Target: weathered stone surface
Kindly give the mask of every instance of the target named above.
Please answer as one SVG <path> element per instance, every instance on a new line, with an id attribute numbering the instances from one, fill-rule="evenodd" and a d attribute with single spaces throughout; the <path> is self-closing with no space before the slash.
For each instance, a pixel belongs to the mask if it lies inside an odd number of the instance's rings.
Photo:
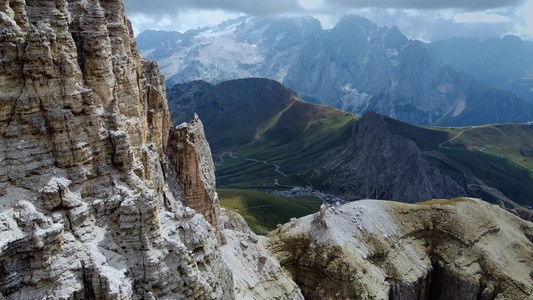
<path id="1" fill-rule="evenodd" d="M 176 127 L 170 142 L 170 152 L 177 155 L 174 161 L 179 184 L 185 196 L 186 204 L 190 207 L 201 213 L 212 226 L 218 231 L 220 227 L 219 221 L 220 207 L 217 192 L 216 194 L 215 169 L 209 145 L 206 141 L 202 123 L 195 113 L 190 123 L 184 123 Z"/>
<path id="2" fill-rule="evenodd" d="M 68 1 L 62 0 L 22 1 L 0 1 L 0 87 L 0 299 L 17 299 L 251 299 L 266 298 L 301 299 L 302 293 L 281 266 L 288 270 L 307 296 L 408 299 L 419 298 L 498 298 L 522 299 L 533 293 L 531 271 L 533 225 L 507 212 L 477 200 L 463 199 L 451 203 L 439 201 L 418 206 L 372 201 L 331 208 L 324 207 L 319 214 L 284 224 L 267 240 L 252 233 L 239 217 L 229 218 L 222 227 L 215 187 L 214 168 L 200 120 L 195 117 L 191 123 L 172 128 L 165 98 L 164 81 L 155 63 L 143 61 L 139 58 L 121 0 Z"/>
<path id="3" fill-rule="evenodd" d="M 169 152 L 168 142 L 172 132 L 165 94 L 164 80 L 155 63 L 144 61 L 138 56 L 131 28 L 121 0 L 101 1 L 77 1 L 57 0 L 29 1 L 0 1 L 0 87 L 0 289 L 1 297 L 9 299 L 152 299 L 156 298 L 233 299 L 232 277 L 221 256 L 215 230 L 200 214 L 182 204 L 190 202 L 187 196 L 203 193 L 194 191 L 195 185 L 191 185 L 185 198 L 179 186 L 175 166 L 189 163 L 180 159 L 194 156 L 197 149 L 204 157 L 209 150 L 206 141 L 195 140 L 208 149 L 190 148 L 187 156 Z M 197 176 L 209 178 L 214 187 L 214 176 L 209 168 L 196 169 Z M 191 167 L 200 166 L 195 160 Z"/>
<path id="4" fill-rule="evenodd" d="M 223 254 L 223 259 L 230 268 L 234 277 L 234 294 L 237 299 L 285 299 L 298 300 L 303 298 L 299 288 L 294 282 L 289 274 L 285 270 L 281 268 L 278 261 L 266 250 L 267 240 L 264 236 L 257 236 L 250 229 L 242 217 L 238 214 L 234 212 L 222 209 L 220 215 L 224 228 L 223 233 L 226 243 L 221 249 Z"/>
<path id="5" fill-rule="evenodd" d="M 281 265 L 290 272 L 306 297 L 313 299 L 492 299 L 526 299 L 533 294 L 533 282 L 531 278 L 533 247 L 532 239 L 533 225 L 500 208 L 477 199 L 467 198 L 459 198 L 450 200 L 435 200 L 415 205 L 387 201 L 365 200 L 323 209 L 319 213 L 287 223 L 269 235 L 270 249 L 279 260 Z"/>

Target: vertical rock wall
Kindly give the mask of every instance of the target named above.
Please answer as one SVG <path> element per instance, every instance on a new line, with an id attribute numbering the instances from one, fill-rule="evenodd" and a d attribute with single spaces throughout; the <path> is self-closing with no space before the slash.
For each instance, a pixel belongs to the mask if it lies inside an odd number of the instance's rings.
<path id="1" fill-rule="evenodd" d="M 125 14 L 122 0 L 77 0 L 0 0 L 0 195 L 0 293 L 10 299 L 49 298 L 135 298 L 232 298 L 232 277 L 221 258 L 215 229 L 183 202 L 194 208 L 194 199 L 186 197 L 196 192 L 183 193 L 178 183 L 175 166 L 190 164 L 178 154 L 169 151 L 168 142 L 173 133 L 167 108 L 164 83 L 156 64 L 144 61 L 138 56 L 130 25 Z M 214 175 L 200 173 L 213 171 L 199 168 L 197 173 L 213 182 L 205 185 L 214 189 Z M 207 145 L 204 135 L 197 135 L 199 145 Z M 216 202 L 216 193 L 212 190 L 199 192 L 214 195 L 211 199 Z"/>
<path id="2" fill-rule="evenodd" d="M 217 236 L 220 227 L 219 220 L 220 208 L 216 192 L 214 171 L 215 173 L 215 169 L 210 149 L 205 137 L 202 123 L 195 113 L 193 120 L 188 124 L 184 123 L 177 127 L 173 134 L 171 141 L 170 153 L 176 153 L 174 161 L 179 184 L 184 194 L 188 205 L 205 216 L 206 220 L 217 230 Z"/>

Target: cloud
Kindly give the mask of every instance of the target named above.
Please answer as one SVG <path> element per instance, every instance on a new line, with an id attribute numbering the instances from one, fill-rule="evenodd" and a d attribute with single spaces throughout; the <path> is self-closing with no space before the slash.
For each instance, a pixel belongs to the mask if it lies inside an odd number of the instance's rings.
<path id="1" fill-rule="evenodd" d="M 455 15 L 453 19 L 455 22 L 462 23 L 502 23 L 509 22 L 512 20 L 508 17 L 497 14 L 492 14 L 480 12 L 468 12 L 470 13 L 459 14 Z"/>
<path id="2" fill-rule="evenodd" d="M 261 1 L 239 0 L 153 0 L 149 1 L 143 0 L 125 0 L 126 10 L 131 13 L 141 13 L 150 15 L 173 14 L 179 14 L 180 12 L 192 10 L 222 10 L 234 13 L 242 13 L 251 15 L 262 16 L 305 10 L 298 0 L 275 0 Z"/>
<path id="3" fill-rule="evenodd" d="M 227 19 L 239 17 L 243 15 L 259 16 L 282 15 L 296 16 L 311 15 L 319 19 L 325 28 L 331 28 L 344 16 L 350 12 L 367 18 L 381 26 L 398 26 L 402 32 L 410 38 L 430 41 L 447 38 L 454 36 L 483 38 L 498 37 L 508 34 L 517 34 L 525 38 L 533 38 L 533 0 L 396 0 L 272 0 L 262 1 L 240 0 L 125 0 L 126 9 L 137 34 L 146 29 L 174 30 L 182 32 L 204 26 L 214 26 Z"/>
<path id="4" fill-rule="evenodd" d="M 437 9 L 455 9 L 467 11 L 476 11 L 496 8 L 521 5 L 526 1 L 524 0 L 449 0 L 445 1 L 439 0 L 355 0 L 329 0 L 327 4 L 355 8 L 391 8 L 414 9 L 434 10 Z"/>
<path id="5" fill-rule="evenodd" d="M 191 10 L 176 15 L 164 14 L 159 15 L 155 14 L 148 14 L 135 12 L 131 13 L 128 12 L 128 16 L 131 21 L 134 31 L 136 35 L 140 33 L 146 29 L 157 30 L 175 31 L 184 32 L 190 29 L 194 29 L 209 26 L 215 26 L 229 19 L 236 19 L 244 15 L 243 14 L 235 13 L 231 13 L 221 10 Z"/>
<path id="6" fill-rule="evenodd" d="M 516 13 L 513 17 L 513 19 L 517 20 L 514 25 L 513 31 L 523 37 L 533 38 L 533 1 L 528 1 L 526 4 L 516 11 Z"/>
<path id="7" fill-rule="evenodd" d="M 455 17 L 464 15 L 452 9 L 429 11 L 423 11 L 412 9 L 382 9 L 370 8 L 362 10 L 354 10 L 353 12 L 363 16 L 382 26 L 386 26 L 390 27 L 394 25 L 398 26 L 405 35 L 412 39 L 417 39 L 425 41 L 432 41 L 439 40 L 451 37 L 477 37 L 482 39 L 501 36 L 509 33 L 512 29 L 511 18 L 501 14 L 501 20 L 507 21 L 490 23 L 486 22 L 457 22 Z"/>

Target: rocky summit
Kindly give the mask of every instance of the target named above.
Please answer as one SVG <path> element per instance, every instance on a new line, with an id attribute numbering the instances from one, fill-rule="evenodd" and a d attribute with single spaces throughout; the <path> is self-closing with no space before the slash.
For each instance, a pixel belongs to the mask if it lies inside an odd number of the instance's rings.
<path id="1" fill-rule="evenodd" d="M 257 237 L 237 214 L 220 210 L 215 186 L 214 167 L 202 123 L 197 116 L 175 128 L 171 126 L 163 79 L 156 63 L 140 59 L 122 0 L 35 0 L 0 1 L 0 43 L 2 68 L 0 81 L 0 299 L 298 299 L 307 298 L 406 299 L 524 299 L 532 295 L 533 225 L 502 209 L 474 199 L 437 200 L 416 205 L 379 201 L 362 201 L 339 207 L 323 207 L 317 214 L 292 221 L 266 237 Z"/>

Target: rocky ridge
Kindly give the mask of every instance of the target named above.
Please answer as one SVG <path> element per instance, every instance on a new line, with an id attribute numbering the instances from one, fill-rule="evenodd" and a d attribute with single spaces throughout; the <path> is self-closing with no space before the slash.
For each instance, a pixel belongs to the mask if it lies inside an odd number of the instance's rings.
<path id="1" fill-rule="evenodd" d="M 327 162 L 312 172 L 310 178 L 321 178 L 320 189 L 345 199 L 386 199 L 403 202 L 413 203 L 420 202 L 435 198 L 449 198 L 466 195 L 465 190 L 449 176 L 441 173 L 438 169 L 430 165 L 424 158 L 414 142 L 398 135 L 394 135 L 390 133 L 382 116 L 372 111 L 366 113 L 353 126 L 351 136 L 343 146 L 323 154 L 318 160 Z"/>
<path id="2" fill-rule="evenodd" d="M 365 113 L 358 121 L 354 115 L 329 107 L 303 102 L 295 92 L 272 80 L 254 78 L 227 81 L 213 86 L 201 80 L 168 88 L 169 104 L 174 123 L 189 119 L 196 112 L 206 118 L 205 131 L 214 152 L 219 154 L 244 149 L 251 159 L 266 161 L 273 157 L 282 157 L 283 153 L 292 153 L 290 157 L 275 162 L 283 174 L 298 174 L 306 178 L 308 182 L 299 182 L 349 201 L 368 198 L 393 200 L 403 202 L 419 202 L 434 198 L 449 198 L 467 195 L 464 188 L 447 175 L 427 163 L 415 143 L 399 135 L 391 134 L 382 116 L 372 111 Z M 343 118 L 352 120 L 318 137 L 320 131 L 329 127 L 323 124 L 340 123 Z M 256 157 L 250 153 L 264 148 L 268 158 Z M 331 142 L 328 138 L 340 134 L 338 140 Z M 234 173 L 244 172 L 240 165 Z M 230 174 L 222 168 L 218 174 Z M 246 179 L 237 177 L 239 184 Z"/>
<path id="3" fill-rule="evenodd" d="M 524 99 L 533 102 L 533 81 L 530 75 L 533 69 L 533 56 L 530 54 L 533 49 L 533 42 L 526 40 L 522 40 L 519 36 L 507 35 L 506 36 L 481 40 L 477 38 L 460 38 L 456 37 L 434 42 L 427 44 L 427 48 L 437 55 L 441 61 L 457 70 L 476 77 L 479 81 L 494 87 L 512 91 Z"/>
<path id="4" fill-rule="evenodd" d="M 533 225 L 494 205 L 473 198 L 458 198 L 450 200 L 435 200 L 415 205 L 392 202 L 371 200 L 359 201 L 340 206 L 329 207 L 323 206 L 319 213 L 286 223 L 269 235 L 269 248 L 279 260 L 281 265 L 289 271 L 307 299 L 524 299 L 529 299 L 533 293 L 532 263 Z"/>
<path id="5" fill-rule="evenodd" d="M 222 259 L 216 236 L 218 229 L 218 208 L 212 164 L 200 121 L 196 120 L 175 130 L 171 126 L 166 100 L 164 81 L 156 63 L 140 60 L 122 1 L 15 1 L 0 2 L 0 43 L 2 67 L 0 84 L 3 88 L 0 94 L 0 236 L 0 293 L 7 299 L 47 298 L 105 299 L 204 298 L 208 297 L 229 299 L 233 297 L 232 275 Z M 199 207 L 211 224 L 189 207 Z M 187 178 L 191 173 L 203 180 Z"/>
<path id="6" fill-rule="evenodd" d="M 293 280 L 290 274 L 281 267 L 278 261 L 267 248 L 268 244 L 268 239 L 263 236 L 257 236 L 248 226 L 244 220 L 238 213 L 223 209 L 221 214 L 224 228 L 223 232 L 227 242 L 221 249 L 223 258 L 232 271 L 234 282 L 234 291 L 236 299 L 247 299 L 251 300 L 260 299 L 286 299 L 291 300 L 304 299 L 300 289 Z"/>

